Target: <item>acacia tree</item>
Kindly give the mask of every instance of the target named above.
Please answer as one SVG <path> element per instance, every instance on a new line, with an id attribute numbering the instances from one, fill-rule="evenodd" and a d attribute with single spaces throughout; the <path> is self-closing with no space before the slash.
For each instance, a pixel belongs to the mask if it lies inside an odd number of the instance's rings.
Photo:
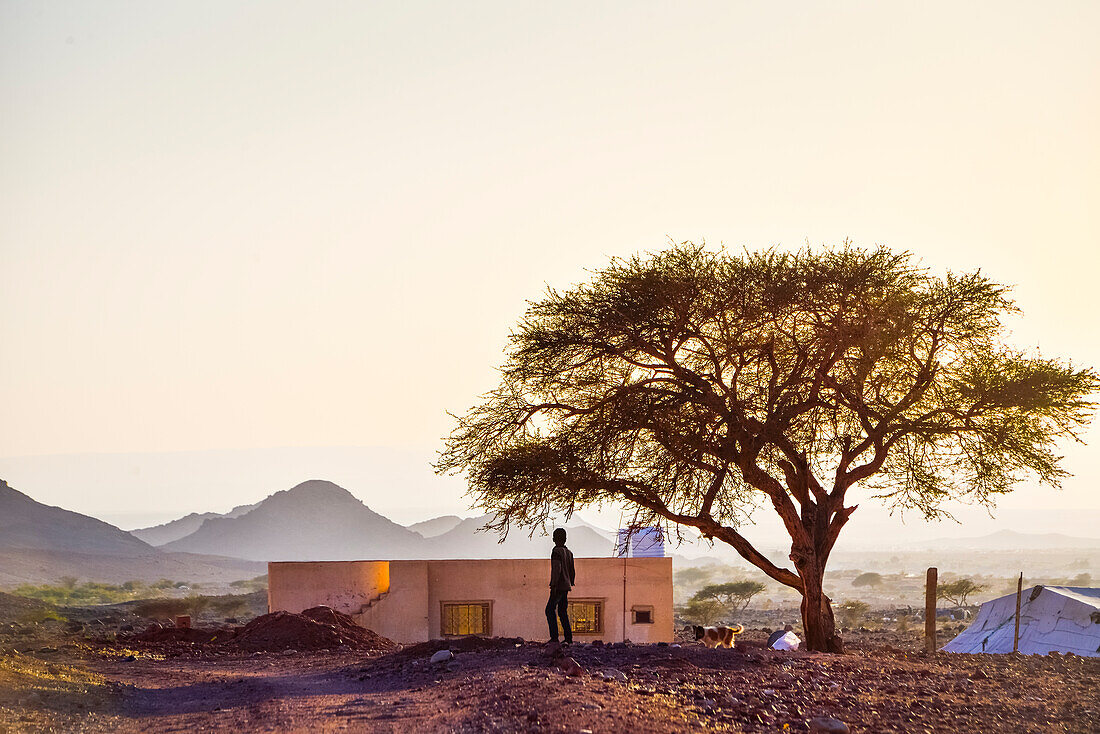
<path id="1" fill-rule="evenodd" d="M 946 600 L 952 603 L 957 607 L 962 607 L 967 605 L 967 597 L 985 590 L 987 586 L 978 584 L 966 578 L 947 583 L 942 583 L 937 586 L 937 598 Z"/>
<path id="2" fill-rule="evenodd" d="M 934 277 L 905 253 L 851 247 L 784 253 L 774 250 L 734 255 L 684 243 L 653 255 L 614 260 L 585 283 L 532 302 L 512 338 L 500 384 L 459 420 L 435 467 L 440 472 L 466 472 L 474 502 L 496 517 L 489 526 L 505 535 L 512 526 L 530 527 L 583 506 L 608 504 L 632 508 L 634 526 L 661 524 L 668 532 L 693 527 L 706 538 L 725 542 L 769 577 L 800 592 L 807 648 L 838 651 L 833 612 L 821 585 L 830 553 L 861 496 L 938 517 L 942 501 L 961 497 L 988 504 L 1027 473 L 1056 486 L 1064 474 L 1053 448 L 1058 437 L 1075 437 L 1092 410 L 1091 395 L 1100 385 L 1096 372 L 1013 350 L 1000 343 L 1003 317 L 1016 311 L 1005 289 L 978 273 Z M 777 564 L 752 545 L 737 528 L 759 506 L 771 507 L 791 538 L 790 568 Z"/>
<path id="3" fill-rule="evenodd" d="M 765 591 L 766 587 L 761 583 L 749 580 L 737 582 L 729 582 L 705 586 L 695 593 L 691 600 L 703 600 L 712 599 L 723 603 L 739 613 L 745 610 L 753 597 Z"/>

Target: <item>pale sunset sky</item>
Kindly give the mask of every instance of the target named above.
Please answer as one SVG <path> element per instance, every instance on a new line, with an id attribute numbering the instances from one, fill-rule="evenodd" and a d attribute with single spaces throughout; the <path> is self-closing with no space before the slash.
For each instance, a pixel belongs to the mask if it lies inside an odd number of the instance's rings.
<path id="1" fill-rule="evenodd" d="M 217 451 L 307 447 L 362 447 L 429 458 L 453 425 L 446 411 L 463 412 L 494 384 L 509 330 L 546 287 L 568 287 L 615 256 L 662 248 L 670 238 L 749 248 L 854 243 L 911 251 L 935 272 L 976 270 L 1012 286 L 1023 315 L 1010 323 L 1013 344 L 1100 368 L 1097 306 L 1100 220 L 1100 2 L 522 2 L 23 2 L 0 0 L 0 458 L 0 477 L 39 500 L 89 513 L 224 510 L 309 478 L 263 474 L 266 489 L 230 482 Z M 417 480 L 406 490 L 398 469 L 388 486 L 348 487 L 375 509 L 407 521 L 463 509 L 458 480 Z M 1061 494 L 1028 486 L 1004 502 L 1006 507 L 1100 508 L 1100 429 L 1092 428 L 1086 446 L 1065 446 L 1066 468 L 1075 473 Z M 138 455 L 196 451 L 176 479 L 121 476 L 118 461 L 93 476 L 61 475 L 74 455 Z M 164 496 L 185 483 L 192 496 Z M 307 470 L 329 479 L 322 461 Z"/>

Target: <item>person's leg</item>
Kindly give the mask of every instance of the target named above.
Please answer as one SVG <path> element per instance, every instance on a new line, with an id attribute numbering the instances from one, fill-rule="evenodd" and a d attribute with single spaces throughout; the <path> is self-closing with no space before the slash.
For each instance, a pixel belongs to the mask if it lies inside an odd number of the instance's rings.
<path id="1" fill-rule="evenodd" d="M 568 615 L 568 593 L 563 591 L 557 601 L 557 615 L 560 620 L 564 636 L 564 640 L 567 644 L 572 642 L 572 633 L 570 621 Z"/>
<path id="2" fill-rule="evenodd" d="M 545 610 L 546 617 L 548 622 L 549 630 L 549 640 L 555 643 L 558 639 L 558 628 L 556 616 L 557 595 L 552 589 Z"/>

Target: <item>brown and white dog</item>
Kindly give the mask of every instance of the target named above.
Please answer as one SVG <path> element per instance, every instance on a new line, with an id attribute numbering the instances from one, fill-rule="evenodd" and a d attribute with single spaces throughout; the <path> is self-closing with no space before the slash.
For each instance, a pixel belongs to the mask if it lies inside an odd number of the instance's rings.
<path id="1" fill-rule="evenodd" d="M 701 640 L 706 647 L 711 648 L 720 647 L 729 648 L 733 648 L 735 643 L 735 636 L 744 631 L 744 627 L 740 625 L 735 625 L 732 627 L 721 626 L 713 627 L 691 626 L 697 641 Z"/>

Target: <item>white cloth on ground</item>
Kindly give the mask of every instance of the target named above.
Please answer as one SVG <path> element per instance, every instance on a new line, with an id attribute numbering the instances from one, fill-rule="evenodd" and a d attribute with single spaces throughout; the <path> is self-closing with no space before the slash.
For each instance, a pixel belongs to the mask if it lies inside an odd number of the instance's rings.
<path id="1" fill-rule="evenodd" d="M 772 644 L 772 649 L 779 650 L 797 650 L 801 642 L 800 638 L 793 632 L 787 632 Z"/>

